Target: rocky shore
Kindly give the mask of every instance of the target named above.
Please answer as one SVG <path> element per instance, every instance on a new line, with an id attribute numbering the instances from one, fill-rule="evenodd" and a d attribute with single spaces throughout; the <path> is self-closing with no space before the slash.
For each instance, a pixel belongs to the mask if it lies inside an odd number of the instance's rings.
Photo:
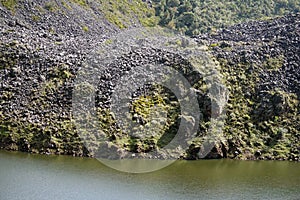
<path id="1" fill-rule="evenodd" d="M 100 43 L 107 40 L 111 35 L 120 31 L 116 26 L 111 23 L 91 5 L 89 9 L 70 2 L 67 6 L 56 4 L 47 6 L 43 0 L 38 3 L 24 1 L 13 11 L 0 6 L 0 127 L 0 145 L 1 149 L 47 154 L 57 154 L 79 156 L 95 156 L 93 151 L 89 151 L 81 141 L 73 121 L 72 112 L 72 91 L 78 71 L 91 51 Z M 194 38 L 199 44 L 207 46 L 207 51 L 211 53 L 220 65 L 224 82 L 230 93 L 226 113 L 227 117 L 223 131 L 225 140 L 217 142 L 206 158 L 220 158 L 282 160 L 299 160 L 300 152 L 300 69 L 299 65 L 300 27 L 300 14 L 263 21 L 255 21 L 233 26 L 210 35 L 204 34 Z M 138 153 L 151 151 L 159 146 L 159 137 L 141 141 L 128 136 L 120 131 L 108 109 L 109 99 L 96 98 L 101 126 L 110 142 L 108 146 L 124 152 Z M 113 88 L 115 84 L 113 75 L 118 76 L 127 71 L 133 70 L 136 63 L 158 62 L 172 66 L 179 66 L 189 71 L 189 65 L 183 57 L 167 52 L 150 49 L 133 52 L 129 57 L 124 57 L 99 88 Z M 167 91 L 161 90 L 150 94 L 155 96 L 153 104 L 162 99 L 169 100 L 162 104 L 171 114 L 171 119 L 166 129 L 172 134 L 176 128 L 178 117 L 178 105 L 175 98 Z M 193 141 L 188 150 L 181 156 L 185 159 L 198 159 L 201 148 L 201 143 Z M 150 102 L 140 98 L 137 102 L 135 119 L 143 126 L 143 114 L 138 109 L 138 105 L 144 105 Z M 199 136 L 207 133 L 209 124 L 209 113 L 200 125 Z M 199 95 L 201 110 L 207 110 L 210 106 L 205 93 Z M 132 22 L 132 26 L 139 26 L 136 22 Z M 201 83 L 195 88 L 201 90 Z M 200 77 L 194 84 L 202 81 Z M 173 105 L 167 105 L 171 101 Z"/>

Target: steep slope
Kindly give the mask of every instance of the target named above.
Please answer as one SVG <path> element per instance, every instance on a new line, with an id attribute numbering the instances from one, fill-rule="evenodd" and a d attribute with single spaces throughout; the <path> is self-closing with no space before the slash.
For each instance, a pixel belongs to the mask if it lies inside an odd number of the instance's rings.
<path id="1" fill-rule="evenodd" d="M 0 49 L 1 91 L 0 102 L 0 148 L 38 153 L 67 154 L 77 156 L 93 156 L 93 152 L 88 152 L 79 138 L 71 113 L 73 84 L 78 71 L 85 59 L 96 46 L 107 39 L 121 28 L 130 27 L 139 27 L 141 23 L 145 25 L 153 25 L 157 19 L 150 13 L 145 17 L 139 12 L 151 5 L 137 1 L 139 4 L 122 1 L 124 5 L 117 8 L 115 3 L 82 1 L 24 1 L 13 4 L 8 4 L 0 8 L 1 36 Z M 228 157 L 242 159 L 284 159 L 299 160 L 300 144 L 299 109 L 299 15 L 288 15 L 283 17 L 265 21 L 257 21 L 236 25 L 209 35 L 203 34 L 194 38 L 200 44 L 204 44 L 220 64 L 226 85 L 231 92 L 227 108 L 226 125 L 224 129 L 225 140 L 216 144 L 207 158 L 215 158 Z M 145 141 L 131 138 L 119 131 L 114 118 L 105 107 L 100 107 L 99 114 L 103 129 L 107 130 L 107 137 L 111 143 L 112 148 L 133 152 L 147 152 L 159 145 L 159 138 Z M 122 58 L 119 65 L 114 66 L 118 75 L 124 73 L 122 65 L 128 66 L 128 70 L 134 70 L 135 64 L 152 61 L 188 69 L 189 64 L 182 57 L 159 50 L 144 49 Z M 151 101 L 141 98 L 136 103 L 136 113 L 142 115 L 142 107 L 164 98 L 171 99 L 170 94 L 163 90 Z M 183 157 L 189 159 L 198 159 L 202 144 L 194 141 Z M 166 105 L 174 114 L 168 131 L 173 132 L 178 113 L 177 104 L 170 106 Z M 209 115 L 199 131 L 199 136 L 208 132 Z M 201 103 L 200 107 L 204 109 L 210 106 L 205 95 L 200 95 Z M 104 88 L 115 84 L 113 78 L 108 78 L 105 84 L 98 86 Z M 96 102 L 100 105 L 106 105 L 105 101 L 99 98 Z"/>
<path id="2" fill-rule="evenodd" d="M 300 126 L 299 122 L 300 112 L 299 108 L 300 92 L 300 75 L 299 58 L 300 14 L 270 20 L 257 22 L 252 22 L 236 25 L 220 31 L 212 35 L 203 35 L 199 37 L 200 41 L 208 42 L 211 50 L 222 66 L 222 73 L 225 77 L 229 89 L 231 93 L 227 109 L 228 117 L 224 133 L 228 139 L 230 156 L 235 157 L 260 158 L 271 159 L 275 158 L 280 159 L 299 159 L 299 140 Z"/>
<path id="3" fill-rule="evenodd" d="M 103 40 L 109 34 L 116 32 L 117 28 L 111 24 L 95 9 L 87 8 L 81 5 L 70 3 L 64 6 L 63 1 L 39 1 L 38 3 L 31 1 L 18 2 L 13 12 L 1 7 L 1 81 L 1 146 L 10 149 L 34 152 L 46 152 L 48 148 L 57 150 L 57 153 L 83 155 L 81 143 L 73 130 L 74 126 L 71 124 L 70 111 L 71 85 L 72 79 L 84 58 L 95 45 Z"/>

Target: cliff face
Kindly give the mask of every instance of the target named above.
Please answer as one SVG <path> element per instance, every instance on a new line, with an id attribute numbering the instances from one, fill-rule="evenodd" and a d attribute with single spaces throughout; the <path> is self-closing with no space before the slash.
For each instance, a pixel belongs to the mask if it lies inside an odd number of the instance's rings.
<path id="1" fill-rule="evenodd" d="M 118 13 L 124 20 L 120 22 L 114 20 L 113 15 L 103 12 L 104 8 L 113 8 L 112 4 L 85 3 L 87 1 L 38 1 L 22 1 L 14 6 L 0 6 L 0 25 L 1 29 L 0 56 L 0 103 L 0 148 L 38 153 L 50 153 L 80 156 L 94 156 L 84 146 L 77 133 L 71 114 L 73 83 L 84 60 L 95 47 L 121 28 L 140 26 L 139 22 L 145 25 L 154 23 L 154 18 L 150 20 L 137 11 L 130 3 L 126 5 L 133 17 L 126 18 L 126 13 Z M 194 37 L 195 41 L 207 46 L 209 51 L 221 65 L 221 74 L 230 93 L 227 108 L 227 117 L 223 132 L 226 139 L 216 144 L 207 158 L 216 158 L 227 157 L 243 159 L 287 159 L 298 160 L 300 148 L 300 116 L 299 97 L 300 93 L 299 42 L 300 34 L 299 15 L 289 15 L 284 17 L 265 21 L 257 21 L 236 25 L 209 35 L 205 34 Z M 155 148 L 160 140 L 156 138 L 146 141 L 133 139 L 120 132 L 113 117 L 106 108 L 99 106 L 99 117 L 113 148 L 135 152 L 145 152 Z M 120 62 L 133 70 L 135 63 L 148 60 L 185 68 L 189 65 L 179 56 L 157 50 L 141 50 Z M 197 159 L 201 150 L 201 143 L 193 142 L 183 157 L 189 159 Z M 154 99 L 172 98 L 167 91 L 160 92 Z M 150 101 L 141 98 L 136 106 L 145 105 Z M 201 108 L 207 107 L 206 96 L 201 96 L 202 102 Z M 177 105 L 173 105 L 166 108 L 178 114 Z M 114 83 L 114 79 L 107 79 L 103 87 Z M 140 3 L 140 11 L 149 5 Z M 204 124 L 199 133 L 208 131 Z M 174 124 L 170 123 L 168 131 L 172 132 L 172 128 Z M 175 113 L 170 119 L 177 121 Z M 99 99 L 99 105 L 103 105 Z"/>

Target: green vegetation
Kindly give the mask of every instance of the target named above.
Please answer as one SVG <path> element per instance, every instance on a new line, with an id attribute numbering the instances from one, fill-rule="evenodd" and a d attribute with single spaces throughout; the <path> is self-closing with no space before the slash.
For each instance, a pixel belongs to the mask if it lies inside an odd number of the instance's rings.
<path id="1" fill-rule="evenodd" d="M 281 68 L 284 62 L 284 56 L 280 56 L 273 58 L 274 57 L 269 58 L 263 63 L 263 67 L 273 71 L 275 70 L 275 71 Z"/>
<path id="2" fill-rule="evenodd" d="M 87 1 L 85 0 L 70 0 L 73 2 L 80 5 L 80 6 L 87 7 Z"/>
<path id="3" fill-rule="evenodd" d="M 2 0 L 0 1 L 3 6 L 9 10 L 14 11 L 15 11 L 15 8 L 17 4 L 18 0 Z"/>
<path id="4" fill-rule="evenodd" d="M 6 143 L 6 149 L 37 153 L 44 153 L 71 154 L 79 156 L 85 155 L 83 145 L 80 141 L 74 130 L 75 126 L 68 118 L 60 113 L 50 111 L 54 105 L 49 104 L 49 96 L 52 96 L 58 93 L 65 82 L 74 76 L 70 71 L 68 66 L 64 64 L 49 67 L 49 72 L 44 81 L 40 83 L 38 87 L 32 89 L 28 102 L 25 106 L 27 110 L 42 110 L 44 113 L 44 117 L 41 117 L 32 121 L 31 117 L 26 111 L 16 110 L 15 115 L 10 116 L 0 110 L 0 146 L 3 147 Z M 15 51 L 22 45 L 18 41 L 14 41 L 7 44 L 1 44 L 0 48 L 3 50 L 0 56 L 0 60 L 4 67 L 12 70 L 12 73 L 18 73 L 18 70 L 16 66 L 20 59 L 17 59 L 18 51 Z M 1 105 L 11 101 L 14 97 L 14 93 L 9 91 L 0 92 Z M 48 124 L 45 126 L 42 124 Z M 74 150 L 75 147 L 76 153 Z"/>
<path id="5" fill-rule="evenodd" d="M 44 8 L 49 11 L 51 12 L 55 12 L 55 11 L 59 10 L 59 8 L 55 1 L 50 1 L 46 3 L 45 2 Z"/>
<path id="6" fill-rule="evenodd" d="M 134 27 L 140 23 L 144 26 L 151 27 L 157 25 L 159 17 L 155 16 L 155 12 L 154 8 L 149 7 L 148 5 L 141 0 L 130 1 L 118 0 L 96 0 L 93 5 L 98 5 L 98 8 L 108 21 L 116 26 L 121 29 L 126 28 L 133 25 Z M 70 0 L 66 1 L 62 1 L 62 5 L 69 10 L 73 9 L 72 8 L 69 3 L 74 3 L 86 9 L 95 9 L 95 7 L 91 7 L 86 0 Z M 48 6 L 47 10 L 54 11 L 53 6 Z"/>
<path id="7" fill-rule="evenodd" d="M 101 4 L 99 8 L 99 9 L 104 15 L 107 20 L 113 24 L 117 25 L 120 29 L 125 28 L 129 26 L 138 22 L 145 26 L 154 26 L 158 23 L 158 19 L 155 15 L 155 12 L 153 8 L 148 7 L 142 0 L 129 1 L 119 0 L 98 0 Z"/>
<path id="8" fill-rule="evenodd" d="M 7 69 L 12 68 L 19 62 L 18 57 L 15 53 L 14 51 L 17 50 L 18 53 L 18 48 L 20 48 L 20 46 L 19 41 L 15 40 L 14 40 L 9 43 L 0 43 L 0 69 L 9 68 Z"/>
<path id="9" fill-rule="evenodd" d="M 147 95 L 143 95 L 133 100 L 130 111 L 130 121 L 133 120 L 135 124 L 134 130 L 136 134 L 130 135 L 116 126 L 116 119 L 109 109 L 104 109 L 98 108 L 98 115 L 100 123 L 100 128 L 112 144 L 116 145 L 120 148 L 124 148 L 128 151 L 140 153 L 141 152 L 147 152 L 152 150 L 156 146 L 163 146 L 169 142 L 174 137 L 174 133 L 176 133 L 177 120 L 179 112 L 179 104 L 177 101 L 169 102 L 170 94 L 160 87 L 156 87 Z M 166 120 L 161 116 L 156 116 L 156 114 L 162 114 L 162 112 L 166 114 Z M 154 123 L 156 131 L 152 131 L 153 127 Z M 140 133 L 144 137 L 138 137 Z M 89 137 L 94 137 L 90 135 Z"/>
<path id="10" fill-rule="evenodd" d="M 99 9 L 104 15 L 107 20 L 121 29 L 140 23 L 144 26 L 155 26 L 158 24 L 188 35 L 196 35 L 205 32 L 213 32 L 220 28 L 250 20 L 254 20 L 261 19 L 266 20 L 277 16 L 281 16 L 290 13 L 295 13 L 300 11 L 300 3 L 296 0 L 272 0 L 268 1 L 264 0 L 260 0 L 256 1 L 252 0 L 243 1 L 237 0 L 232 1 L 216 0 L 203 0 L 199 1 L 195 0 L 153 0 L 153 7 L 151 7 L 141 0 L 130 1 L 120 0 L 98 0 L 94 2 L 99 5 Z M 91 8 L 87 0 L 62 0 L 61 5 L 69 10 L 73 9 L 69 3 L 74 3 L 86 8 Z M 18 0 L 1 0 L 1 4 L 8 9 L 14 11 L 17 4 Z M 55 1 L 50 1 L 45 4 L 44 8 L 49 11 L 53 12 L 60 9 Z"/>
<path id="11" fill-rule="evenodd" d="M 31 17 L 33 21 L 39 21 L 41 19 L 40 16 L 36 15 L 32 15 Z"/>
<path id="12" fill-rule="evenodd" d="M 61 0 L 62 5 L 69 10 L 72 10 L 72 8 L 68 3 L 63 0 Z"/>
<path id="13" fill-rule="evenodd" d="M 245 1 L 235 0 L 231 1 L 217 0 L 153 0 L 155 8 L 155 14 L 160 17 L 159 24 L 166 27 L 179 31 L 188 35 L 196 35 L 205 32 L 213 32 L 217 29 L 222 28 L 226 26 L 231 25 L 249 20 L 266 19 L 277 16 L 281 16 L 285 14 L 299 12 L 300 8 L 300 3 L 296 0 L 279 0 L 281 1 L 273 0 L 257 0 L 259 1 L 250 0 Z"/>
<path id="14" fill-rule="evenodd" d="M 82 26 L 82 30 L 85 32 L 88 32 L 89 30 L 90 29 L 86 26 Z"/>
<path id="15" fill-rule="evenodd" d="M 223 131 L 229 143 L 230 149 L 229 156 L 241 159 L 255 159 L 254 155 L 267 159 L 287 159 L 288 155 L 292 156 L 291 145 L 299 146 L 299 142 L 297 138 L 297 131 L 295 125 L 300 119 L 297 106 L 299 103 L 295 94 L 285 92 L 277 88 L 269 91 L 261 98 L 257 93 L 256 89 L 259 82 L 259 76 L 262 68 L 260 64 L 256 64 L 251 62 L 239 63 L 228 62 L 227 60 L 219 60 L 222 67 L 222 73 L 226 81 L 226 85 L 230 91 L 230 95 L 227 107 L 227 113 L 228 117 Z M 262 62 L 265 70 L 275 70 L 281 67 L 284 57 L 280 56 L 273 58 L 267 58 Z M 252 69 L 250 74 L 248 69 Z"/>

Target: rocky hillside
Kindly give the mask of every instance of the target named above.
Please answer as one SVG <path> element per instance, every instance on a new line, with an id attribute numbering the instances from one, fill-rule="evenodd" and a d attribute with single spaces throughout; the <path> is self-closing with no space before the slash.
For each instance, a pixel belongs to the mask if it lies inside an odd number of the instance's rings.
<path id="1" fill-rule="evenodd" d="M 286 158 L 298 160 L 300 143 L 299 142 L 300 125 L 299 121 L 300 115 L 299 105 L 300 96 L 300 75 L 299 58 L 300 14 L 292 15 L 265 21 L 257 21 L 236 25 L 220 31 L 212 35 L 200 35 L 197 39 L 201 42 L 208 43 L 213 54 L 221 64 L 222 68 L 222 73 L 224 76 L 231 95 L 227 107 L 227 111 L 228 117 L 224 131 L 228 140 L 229 152 L 232 156 L 252 158 L 281 159 L 286 159 Z"/>
<path id="2" fill-rule="evenodd" d="M 138 1 L 132 3 L 123 1 L 124 12 L 114 12 L 115 4 L 102 2 L 70 1 L 24 1 L 16 3 L 4 4 L 0 7 L 0 25 L 1 29 L 0 54 L 0 96 L 0 147 L 9 150 L 16 150 L 35 153 L 48 153 L 81 156 L 94 156 L 94 152 L 88 150 L 80 139 L 72 118 L 72 94 L 74 81 L 85 59 L 96 46 L 124 28 L 155 24 L 155 17 L 150 13 L 144 17 L 143 9 L 151 8 L 151 4 Z M 225 140 L 217 143 L 207 158 L 218 158 L 227 157 L 241 159 L 284 159 L 299 160 L 300 144 L 299 69 L 299 51 L 300 15 L 297 14 L 263 21 L 255 21 L 236 25 L 212 34 L 203 34 L 194 38 L 199 44 L 207 46 L 207 50 L 213 55 L 220 65 L 224 81 L 230 92 L 224 129 Z M 108 99 L 96 98 L 102 128 L 110 142 L 109 147 L 133 153 L 147 152 L 160 146 L 162 141 L 155 137 L 148 140 L 139 140 L 122 133 L 116 124 L 105 103 Z M 122 74 L 124 69 L 117 66 L 128 66 L 127 71 L 134 70 L 135 63 L 156 62 L 188 69 L 189 63 L 183 58 L 177 55 L 159 50 L 143 49 L 119 60 L 122 65 L 114 65 L 115 75 Z M 143 106 L 160 102 L 171 114 L 169 123 L 165 130 L 173 134 L 178 120 L 178 106 L 170 93 L 160 88 L 155 88 L 153 93 L 147 88 L 152 100 L 140 98 L 132 102 L 135 107 L 134 112 L 138 114 L 135 120 L 144 125 Z M 188 159 L 198 159 L 202 143 L 194 141 L 182 157 Z M 198 136 L 208 133 L 209 113 L 198 131 Z M 209 106 L 204 90 L 199 97 L 202 101 L 200 108 L 205 110 Z M 115 84 L 112 75 L 100 88 L 111 87 Z M 193 81 L 196 89 L 201 90 L 199 84 L 202 80 Z M 169 105 L 170 101 L 162 101 L 170 98 L 174 104 Z"/>

